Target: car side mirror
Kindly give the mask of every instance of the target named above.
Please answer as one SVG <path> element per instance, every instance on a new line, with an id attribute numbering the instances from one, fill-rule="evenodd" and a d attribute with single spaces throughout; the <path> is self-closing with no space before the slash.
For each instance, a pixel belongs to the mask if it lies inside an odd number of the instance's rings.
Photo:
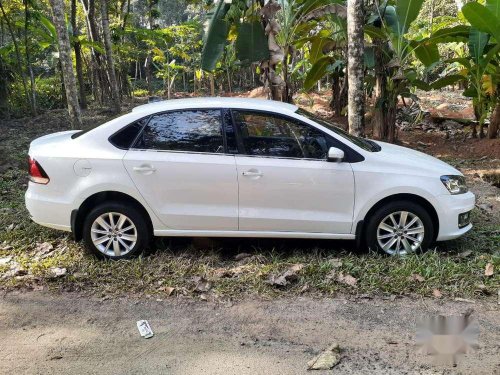
<path id="1" fill-rule="evenodd" d="M 335 147 L 330 147 L 328 151 L 327 161 L 330 162 L 341 162 L 344 158 L 345 155 L 343 150 L 340 149 Z"/>

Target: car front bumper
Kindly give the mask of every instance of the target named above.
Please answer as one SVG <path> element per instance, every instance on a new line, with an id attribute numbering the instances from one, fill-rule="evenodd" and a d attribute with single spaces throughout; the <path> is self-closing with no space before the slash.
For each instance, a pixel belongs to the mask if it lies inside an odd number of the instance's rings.
<path id="1" fill-rule="evenodd" d="M 463 227 L 459 227 L 459 215 L 471 211 L 475 205 L 475 195 L 471 192 L 466 192 L 468 193 L 455 195 L 447 194 L 436 197 L 437 201 L 436 209 L 439 221 L 439 232 L 436 241 L 443 241 L 457 238 L 468 232 L 472 227 L 471 223 Z"/>

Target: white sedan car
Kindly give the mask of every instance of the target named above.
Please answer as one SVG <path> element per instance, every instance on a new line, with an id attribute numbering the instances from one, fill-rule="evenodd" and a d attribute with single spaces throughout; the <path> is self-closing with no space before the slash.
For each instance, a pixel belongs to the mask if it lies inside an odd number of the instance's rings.
<path id="1" fill-rule="evenodd" d="M 433 241 L 442 241 L 459 237 L 471 229 L 470 212 L 474 208 L 475 197 L 467 188 L 462 173 L 434 157 L 404 147 L 355 137 L 294 105 L 265 100 L 229 98 L 199 98 L 164 101 L 140 106 L 129 113 L 88 131 L 65 131 L 41 137 L 31 143 L 29 151 L 29 185 L 26 195 L 26 205 L 34 221 L 48 227 L 73 232 L 76 241 L 82 239 L 94 254 L 114 259 L 127 258 L 142 252 L 154 236 L 253 237 L 336 239 L 355 239 L 369 248 L 389 254 L 406 254 L 427 249 Z"/>

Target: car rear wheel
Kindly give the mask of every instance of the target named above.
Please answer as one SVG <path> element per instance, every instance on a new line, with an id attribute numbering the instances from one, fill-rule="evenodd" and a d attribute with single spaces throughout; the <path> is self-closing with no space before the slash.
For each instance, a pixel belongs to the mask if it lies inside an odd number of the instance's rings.
<path id="1" fill-rule="evenodd" d="M 83 235 L 86 247 L 93 253 L 100 257 L 112 259 L 123 259 L 132 257 L 143 251 L 149 243 L 150 236 L 147 223 L 142 213 L 134 207 L 116 202 L 102 204 L 89 212 L 84 223 Z"/>
<path id="2" fill-rule="evenodd" d="M 432 221 L 431 217 L 425 209 L 419 205 L 412 202 L 400 201 L 398 202 L 392 202 L 378 209 L 371 217 L 368 222 L 366 233 L 367 244 L 370 249 L 379 251 L 389 255 L 405 255 L 427 250 L 432 241 L 434 233 Z"/>

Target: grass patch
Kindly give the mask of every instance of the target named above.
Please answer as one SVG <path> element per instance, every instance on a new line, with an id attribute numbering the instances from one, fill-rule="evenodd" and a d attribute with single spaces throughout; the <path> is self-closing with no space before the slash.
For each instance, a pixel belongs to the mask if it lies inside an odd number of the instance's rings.
<path id="1" fill-rule="evenodd" d="M 210 298 L 237 298 L 245 294 L 257 294 L 269 297 L 303 294 L 322 295 L 334 295 L 338 293 L 381 295 L 408 295 L 431 296 L 436 288 L 445 296 L 469 298 L 496 294 L 500 281 L 497 270 L 500 266 L 500 233 L 496 224 L 478 210 L 474 210 L 475 229 L 463 238 L 445 243 L 437 248 L 424 254 L 405 257 L 391 257 L 370 253 L 359 253 L 348 243 L 340 241 L 227 239 L 215 241 L 212 245 L 196 246 L 187 238 L 158 239 L 152 251 L 136 259 L 117 261 L 102 261 L 86 253 L 81 245 L 73 242 L 68 234 L 47 229 L 31 222 L 23 205 L 25 175 L 17 169 L 3 174 L 0 184 L 1 201 L 0 210 L 0 257 L 12 257 L 10 264 L 0 266 L 0 274 L 7 272 L 14 263 L 26 271 L 26 275 L 0 279 L 0 288 L 8 290 L 16 288 L 44 288 L 52 290 L 84 291 L 99 295 L 147 294 L 159 298 L 166 295 L 164 287 L 174 287 L 177 294 L 196 296 L 200 294 L 196 287 L 196 276 L 209 281 L 211 288 L 205 294 Z M 271 275 L 280 276 L 291 266 L 298 264 L 305 265 L 285 287 L 271 285 L 267 282 Z M 354 287 L 338 280 L 340 274 L 353 276 L 357 281 Z M 40 256 L 40 243 L 50 243 L 54 249 L 44 256 Z M 52 267 L 67 268 L 67 275 L 54 278 Z M 486 263 L 492 263 L 496 271 L 493 276 L 484 276 Z M 234 260 L 235 255 L 242 252 L 252 255 L 240 261 Z"/>

